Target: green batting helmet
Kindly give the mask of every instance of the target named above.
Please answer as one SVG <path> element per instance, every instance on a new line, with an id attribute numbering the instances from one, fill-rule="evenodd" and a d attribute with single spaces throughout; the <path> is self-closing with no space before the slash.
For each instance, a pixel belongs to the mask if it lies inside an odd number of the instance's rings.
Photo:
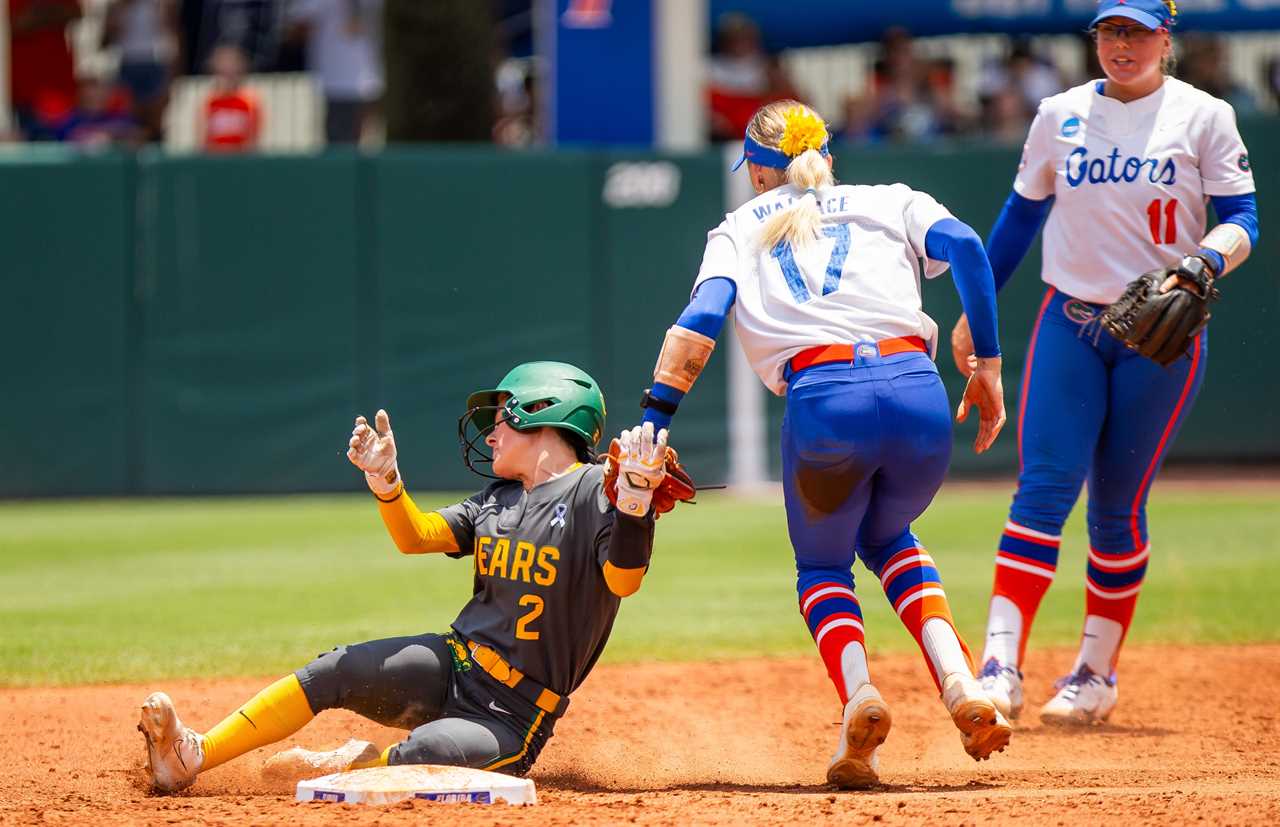
<path id="1" fill-rule="evenodd" d="M 459 437 L 466 466 L 475 472 L 471 455 L 478 454 L 481 461 L 492 461 L 477 447 L 495 426 L 499 410 L 504 412 L 503 418 L 510 427 L 522 431 L 545 427 L 559 428 L 576 436 L 572 441 L 590 449 L 597 445 L 603 432 L 606 413 L 604 399 L 599 386 L 591 376 L 575 366 L 559 362 L 541 361 L 521 364 L 512 369 L 493 389 L 474 392 L 466 399 L 467 410 L 459 420 Z M 468 439 L 467 430 L 470 424 L 478 432 Z M 500 404 L 498 399 L 505 394 L 508 398 Z"/>

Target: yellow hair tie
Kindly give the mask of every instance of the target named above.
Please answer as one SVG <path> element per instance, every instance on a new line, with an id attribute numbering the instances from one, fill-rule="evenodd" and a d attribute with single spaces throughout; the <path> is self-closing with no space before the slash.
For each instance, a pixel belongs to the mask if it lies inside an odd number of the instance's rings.
<path id="1" fill-rule="evenodd" d="M 825 125 L 821 118 L 800 107 L 792 107 L 784 113 L 785 128 L 778 148 L 789 157 L 795 157 L 810 149 L 818 150 L 827 143 L 828 135 Z"/>

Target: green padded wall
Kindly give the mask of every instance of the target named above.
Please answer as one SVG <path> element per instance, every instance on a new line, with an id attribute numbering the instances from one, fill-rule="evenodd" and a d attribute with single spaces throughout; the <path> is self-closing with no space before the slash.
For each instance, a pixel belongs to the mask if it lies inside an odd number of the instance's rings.
<path id="1" fill-rule="evenodd" d="M 6 300 L 0 303 L 0 343 L 11 356 L 0 386 L 6 441 L 0 496 L 354 490 L 362 484 L 343 454 L 352 416 L 386 406 L 393 415 L 406 476 L 414 488 L 468 489 L 480 485 L 461 465 L 454 431 L 465 396 L 526 359 L 560 359 L 580 364 L 599 378 L 608 399 L 610 433 L 638 421 L 638 393 L 649 381 L 662 336 L 685 302 L 709 228 L 720 221 L 725 170 L 719 152 L 682 156 L 603 152 L 505 153 L 483 148 L 426 148 L 309 156 L 237 158 L 86 156 L 50 150 L 0 159 L 0 239 L 4 246 Z M 1251 260 L 1226 283 L 1211 326 L 1210 366 L 1203 392 L 1171 455 L 1175 461 L 1280 460 L 1280 368 L 1271 356 L 1280 346 L 1279 235 L 1267 222 L 1280 211 L 1280 148 L 1270 136 L 1275 120 L 1242 123 L 1253 157 L 1264 231 Z M 1011 146 L 836 150 L 838 175 L 849 182 L 902 182 L 931 193 L 985 235 L 1007 194 L 1018 153 Z M 720 352 L 681 409 L 676 441 L 699 481 L 719 482 L 727 471 L 726 353 Z M 1000 298 L 1007 405 L 1016 412 L 1022 359 L 1041 289 L 1037 245 Z M 1017 462 L 1012 424 L 989 454 L 971 454 L 972 425 L 958 430 L 954 466 L 958 473 L 1009 472 Z M 947 333 L 960 309 L 949 275 L 925 284 L 925 307 Z M 944 347 L 939 363 L 954 402 L 961 387 Z M 783 404 L 775 398 L 768 404 L 774 444 Z M 767 449 L 776 475 L 777 449 Z"/>
<path id="2" fill-rule="evenodd" d="M 351 479 L 344 451 L 356 402 L 363 208 L 357 198 L 361 177 L 355 155 L 255 158 L 149 157 L 139 163 L 140 250 L 138 279 L 142 316 L 142 392 L 130 419 L 139 430 L 143 465 L 142 493 L 320 490 L 343 487 Z"/>
<path id="3" fill-rule="evenodd" d="M 52 151 L 38 156 L 7 157 L 0 161 L 0 249 L 3 253 L 4 297 L 0 302 L 0 349 L 5 355 L 0 390 L 0 429 L 5 435 L 0 471 L 0 496 L 46 496 L 126 492 L 134 474 L 129 429 L 132 316 L 129 303 L 129 277 L 133 238 L 132 161 L 122 156 L 84 157 Z"/>

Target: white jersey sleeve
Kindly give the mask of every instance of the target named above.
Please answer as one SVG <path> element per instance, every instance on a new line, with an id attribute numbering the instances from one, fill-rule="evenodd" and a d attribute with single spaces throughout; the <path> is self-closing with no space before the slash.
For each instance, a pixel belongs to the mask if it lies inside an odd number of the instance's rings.
<path id="1" fill-rule="evenodd" d="M 927 193 L 911 190 L 904 209 L 904 221 L 908 240 L 916 256 L 924 261 L 924 276 L 931 279 L 943 274 L 950 266 L 946 260 L 935 260 L 928 257 L 926 250 L 926 237 L 930 228 L 939 221 L 954 217 L 949 210 Z"/>
<path id="2" fill-rule="evenodd" d="M 1240 195 L 1255 192 L 1254 181 L 1247 151 L 1239 132 L 1234 111 L 1229 103 L 1215 98 L 1212 116 L 1207 119 L 1199 143 L 1199 164 L 1204 193 L 1208 196 L 1223 196 Z"/>
<path id="3" fill-rule="evenodd" d="M 708 238 L 701 266 L 694 285 L 694 290 L 703 282 L 712 278 L 722 277 L 734 280 L 740 269 L 739 252 L 739 243 L 734 234 L 734 215 L 728 215 L 719 225 L 708 233 Z"/>
<path id="4" fill-rule="evenodd" d="M 1055 167 L 1053 154 L 1051 150 L 1052 136 L 1051 120 L 1046 115 L 1042 106 L 1035 117 L 1029 130 L 1014 183 L 1014 189 L 1017 194 L 1029 200 L 1036 201 L 1044 200 L 1054 194 Z"/>

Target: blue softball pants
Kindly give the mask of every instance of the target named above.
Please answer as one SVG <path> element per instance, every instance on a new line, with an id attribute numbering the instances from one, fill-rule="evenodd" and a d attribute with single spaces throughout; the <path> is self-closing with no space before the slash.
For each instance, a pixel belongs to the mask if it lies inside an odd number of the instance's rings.
<path id="1" fill-rule="evenodd" d="M 1088 484 L 1087 524 L 1092 549 L 1103 554 L 1127 554 L 1144 548 L 1147 541 L 1145 504 L 1150 487 L 1167 451 L 1192 406 L 1203 379 L 1207 357 L 1207 331 L 1197 336 L 1188 355 L 1166 368 L 1130 350 L 1099 327 L 1098 317 L 1105 305 L 1087 303 L 1049 287 L 1044 298 L 1031 337 L 1018 412 L 1020 474 L 1010 513 L 1012 523 L 1058 536 L 1086 480 Z M 1140 581 L 1141 570 L 1124 576 Z"/>
<path id="2" fill-rule="evenodd" d="M 933 361 L 924 353 L 905 353 L 886 356 L 860 354 L 854 363 L 829 363 L 808 368 L 789 377 L 786 412 L 781 433 L 784 492 L 789 535 L 796 557 L 800 589 L 841 572 L 847 579 L 856 553 L 877 577 L 885 561 L 899 551 L 918 545 L 909 524 L 924 512 L 943 482 L 951 454 L 952 428 L 946 393 Z"/>

